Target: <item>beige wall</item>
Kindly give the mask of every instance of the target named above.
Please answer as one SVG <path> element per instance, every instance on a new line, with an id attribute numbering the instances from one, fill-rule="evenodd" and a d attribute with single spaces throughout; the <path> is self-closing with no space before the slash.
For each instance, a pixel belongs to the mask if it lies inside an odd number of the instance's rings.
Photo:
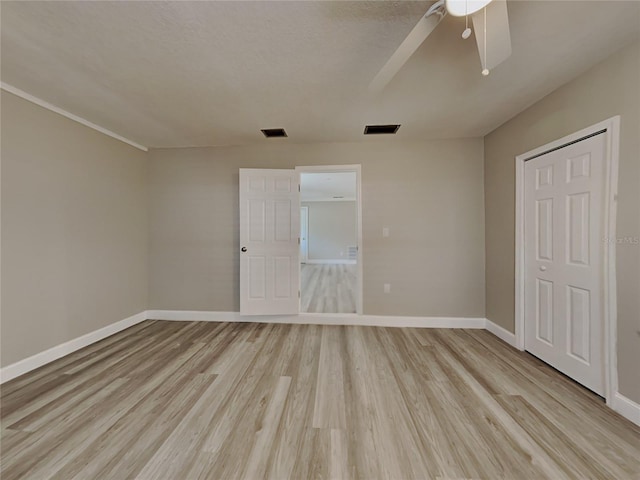
<path id="1" fill-rule="evenodd" d="M 483 144 L 481 139 L 426 142 L 377 141 L 335 144 L 293 144 L 276 141 L 268 146 L 257 146 L 151 150 L 150 155 L 150 226 L 151 238 L 150 265 L 150 309 L 235 311 L 239 310 L 238 193 L 238 168 L 292 168 L 297 165 L 362 164 L 364 307 L 365 314 L 484 317 L 484 259 Z M 383 294 L 383 282 L 392 284 L 391 294 Z M 390 227 L 391 237 L 382 238 L 382 226 Z"/>
<path id="2" fill-rule="evenodd" d="M 514 254 L 515 156 L 616 115 L 621 115 L 617 236 L 632 239 L 640 239 L 640 43 L 634 43 L 551 94 L 488 135 L 485 140 L 486 290 L 486 306 L 487 318 L 513 332 L 514 328 Z M 620 244 L 617 249 L 618 327 L 618 360 L 620 392 L 635 401 L 640 402 L 640 287 L 640 245 L 636 242 Z"/>
<path id="3" fill-rule="evenodd" d="M 308 207 L 309 216 L 308 237 L 308 260 L 348 260 L 348 247 L 357 245 L 357 222 L 356 201 L 331 201 L 329 202 L 303 202 L 302 206 Z"/>
<path id="4" fill-rule="evenodd" d="M 3 91 L 1 97 L 2 142 L 1 231 L 2 258 L 1 271 L 1 365 L 5 366 L 145 310 L 147 305 L 148 243 L 146 176 L 146 153 Z"/>

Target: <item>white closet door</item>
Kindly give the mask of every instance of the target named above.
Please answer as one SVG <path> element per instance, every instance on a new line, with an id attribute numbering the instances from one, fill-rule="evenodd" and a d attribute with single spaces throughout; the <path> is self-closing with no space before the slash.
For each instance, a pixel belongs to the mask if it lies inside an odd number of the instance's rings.
<path id="1" fill-rule="evenodd" d="M 604 168 L 605 135 L 598 135 L 527 161 L 525 168 L 525 349 L 600 395 L 604 395 L 603 329 L 602 314 L 602 251 Z"/>

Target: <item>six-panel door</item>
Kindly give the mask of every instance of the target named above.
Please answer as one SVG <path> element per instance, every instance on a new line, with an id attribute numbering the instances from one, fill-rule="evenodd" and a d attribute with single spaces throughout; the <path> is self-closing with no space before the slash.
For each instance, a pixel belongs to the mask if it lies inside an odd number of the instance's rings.
<path id="1" fill-rule="evenodd" d="M 602 303 L 602 251 L 603 170 L 605 135 L 598 135 L 525 162 L 525 349 L 600 395 L 604 394 Z"/>
<path id="2" fill-rule="evenodd" d="M 297 175 L 294 170 L 240 169 L 240 314 L 247 315 L 297 314 L 299 310 L 299 249 L 298 240 L 300 229 L 299 193 Z"/>

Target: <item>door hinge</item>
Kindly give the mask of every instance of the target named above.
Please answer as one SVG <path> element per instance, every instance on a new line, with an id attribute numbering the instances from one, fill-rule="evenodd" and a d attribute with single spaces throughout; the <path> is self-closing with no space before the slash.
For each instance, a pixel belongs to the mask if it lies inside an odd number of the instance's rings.
<path id="1" fill-rule="evenodd" d="M 300 299 L 301 297 L 301 293 L 299 289 L 298 296 Z"/>
<path id="2" fill-rule="evenodd" d="M 300 245 L 300 237 L 298 237 L 298 245 Z"/>
<path id="3" fill-rule="evenodd" d="M 299 183 L 298 188 L 299 193 L 301 191 L 301 187 Z"/>

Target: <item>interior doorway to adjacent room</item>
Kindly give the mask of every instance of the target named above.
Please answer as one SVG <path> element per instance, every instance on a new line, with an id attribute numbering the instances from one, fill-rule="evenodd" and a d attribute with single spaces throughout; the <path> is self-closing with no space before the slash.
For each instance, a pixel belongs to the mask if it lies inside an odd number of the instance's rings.
<path id="1" fill-rule="evenodd" d="M 361 312 L 361 256 L 359 251 L 360 239 L 359 166 L 346 166 L 342 167 L 299 167 L 300 177 L 301 232 L 300 237 L 300 313 L 332 313 L 353 314 Z"/>

